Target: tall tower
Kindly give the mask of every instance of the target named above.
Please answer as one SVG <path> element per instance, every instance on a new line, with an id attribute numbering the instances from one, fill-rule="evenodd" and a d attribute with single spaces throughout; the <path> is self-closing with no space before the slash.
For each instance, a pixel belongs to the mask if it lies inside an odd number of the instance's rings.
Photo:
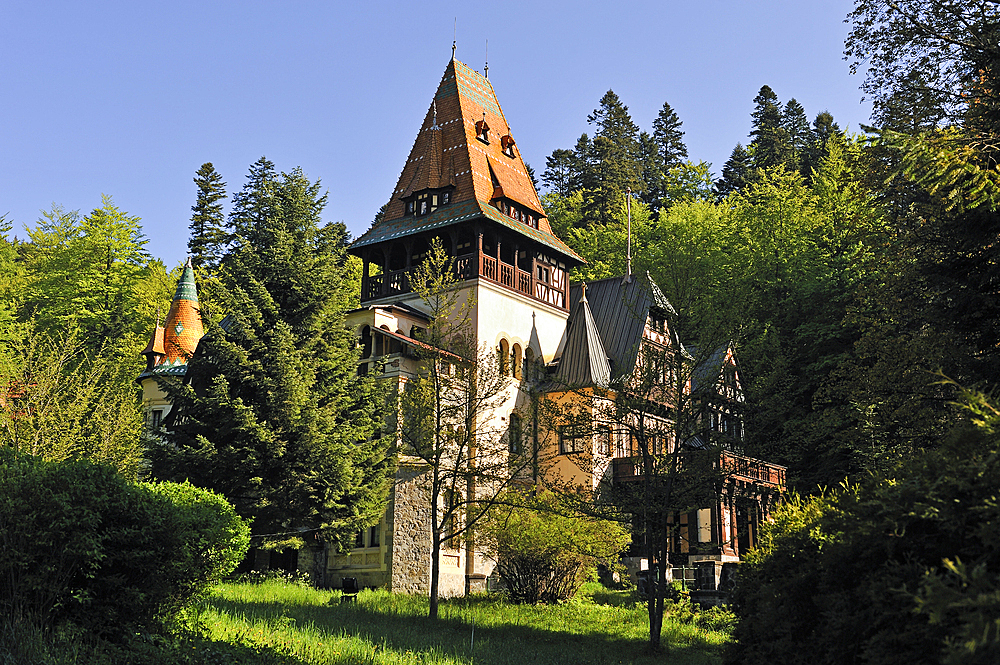
<path id="1" fill-rule="evenodd" d="M 350 251 L 363 260 L 361 306 L 409 303 L 419 308 L 406 274 L 425 257 L 430 241 L 436 236 L 454 259 L 465 288 L 474 289 L 477 306 L 473 325 L 479 343 L 519 349 L 539 360 L 550 360 L 555 356 L 570 308 L 568 270 L 584 261 L 553 233 L 490 81 L 454 58 L 448 64 L 385 211 L 384 217 L 351 245 Z"/>
<path id="2" fill-rule="evenodd" d="M 453 260 L 460 280 L 458 287 L 472 295 L 471 323 L 478 347 L 496 350 L 508 380 L 503 399 L 486 417 L 496 428 L 516 422 L 515 407 L 527 397 L 523 389 L 539 363 L 555 359 L 564 340 L 570 309 L 568 271 L 584 261 L 553 233 L 490 81 L 454 58 L 448 63 L 381 220 L 354 242 L 348 250 L 362 259 L 361 308 L 347 315 L 347 324 L 356 327 L 364 348 L 362 368 L 377 367 L 384 380 L 404 382 L 416 368 L 405 349 L 418 344 L 419 330 L 428 324 L 428 306 L 412 291 L 407 274 L 424 260 L 433 240 L 438 239 Z M 386 586 L 395 591 L 426 592 L 429 584 L 431 537 L 428 501 L 421 478 L 426 466 L 402 456 L 384 520 L 358 536 L 350 553 L 333 553 L 326 572 L 331 580 L 352 576 L 365 586 Z M 440 592 L 443 597 L 482 588 L 492 566 L 466 537 L 459 547 L 446 545 L 440 556 Z"/>
<path id="3" fill-rule="evenodd" d="M 204 333 L 193 268 L 189 257 L 184 267 L 170 308 L 163 326 L 157 325 L 147 346 L 142 353 L 146 358 L 147 366 L 137 379 L 143 391 L 143 404 L 150 429 L 157 429 L 172 407 L 156 381 L 156 376 L 186 376 L 188 362 Z"/>

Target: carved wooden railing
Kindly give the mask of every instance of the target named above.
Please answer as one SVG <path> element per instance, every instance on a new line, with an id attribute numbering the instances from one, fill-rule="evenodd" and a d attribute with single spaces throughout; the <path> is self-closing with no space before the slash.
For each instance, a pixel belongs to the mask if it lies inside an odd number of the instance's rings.
<path id="1" fill-rule="evenodd" d="M 730 475 L 757 482 L 764 483 L 784 488 L 786 479 L 786 468 L 755 459 L 723 451 L 722 456 L 723 469 Z"/>
<path id="2" fill-rule="evenodd" d="M 499 280 L 501 284 L 508 287 L 508 288 L 515 289 L 515 267 L 501 262 L 500 265 L 500 276 Z"/>
<path id="3" fill-rule="evenodd" d="M 497 259 L 486 255 L 481 255 L 481 264 L 480 277 L 484 277 L 492 280 L 497 281 Z"/>
<path id="4" fill-rule="evenodd" d="M 478 277 L 488 279 L 529 297 L 562 309 L 566 309 L 566 295 L 563 288 L 538 280 L 532 273 L 498 260 L 497 257 L 483 254 L 467 254 L 455 258 L 454 262 L 456 276 L 461 280 L 472 279 Z M 367 277 L 361 300 L 367 301 L 389 296 L 408 293 L 412 290 L 407 270 L 398 270 Z"/>
<path id="5" fill-rule="evenodd" d="M 780 489 L 784 489 L 786 480 L 786 469 L 782 466 L 747 457 L 729 452 L 722 452 L 720 456 L 723 471 L 728 477 L 771 486 Z M 642 457 L 621 457 L 612 459 L 613 478 L 615 482 L 625 482 L 637 480 L 643 476 Z"/>

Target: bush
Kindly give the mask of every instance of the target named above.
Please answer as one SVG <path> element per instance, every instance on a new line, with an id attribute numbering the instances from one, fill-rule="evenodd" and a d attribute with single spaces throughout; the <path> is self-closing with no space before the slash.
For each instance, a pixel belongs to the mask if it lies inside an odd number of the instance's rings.
<path id="1" fill-rule="evenodd" d="M 48 462 L 3 448 L 0 452 L 0 562 L 0 620 L 15 626 L 21 622 L 45 628 L 71 623 L 97 634 L 120 633 L 136 629 L 147 630 L 171 619 L 209 585 L 234 569 L 249 544 L 249 530 L 222 497 L 186 484 L 131 484 L 110 468 L 82 461 Z"/>
<path id="2" fill-rule="evenodd" d="M 589 517 L 560 514 L 558 503 L 553 495 L 543 495 L 532 500 L 529 507 L 508 509 L 494 513 L 485 523 L 484 534 L 493 547 L 498 573 L 512 601 L 528 603 L 553 602 L 571 597 L 585 580 L 590 569 L 598 563 L 616 564 L 618 555 L 630 541 L 630 535 L 619 524 Z"/>
<path id="3" fill-rule="evenodd" d="M 908 665 L 923 663 L 995 663 L 1000 661 L 1000 513 L 996 487 L 1000 487 L 1000 412 L 983 395 L 965 394 L 966 405 L 972 415 L 940 441 L 939 448 L 916 453 L 894 472 L 870 478 L 863 484 L 809 500 L 793 499 L 778 510 L 760 545 L 741 566 L 735 594 L 740 616 L 726 661 L 743 665 L 782 663 L 874 663 Z"/>

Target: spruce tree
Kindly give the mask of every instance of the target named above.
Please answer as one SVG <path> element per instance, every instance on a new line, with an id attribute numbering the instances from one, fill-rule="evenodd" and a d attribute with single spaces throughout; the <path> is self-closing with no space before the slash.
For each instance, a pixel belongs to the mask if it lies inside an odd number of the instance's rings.
<path id="1" fill-rule="evenodd" d="M 663 163 L 659 148 L 654 138 L 646 132 L 641 132 L 639 138 L 639 152 L 637 160 L 641 169 L 643 185 L 641 192 L 641 200 L 649 206 L 655 212 L 665 205 L 664 199 L 666 195 L 666 178 L 669 167 Z"/>
<path id="2" fill-rule="evenodd" d="M 824 110 L 817 114 L 810 131 L 810 137 L 802 161 L 802 169 L 803 175 L 810 176 L 813 170 L 818 169 L 822 161 L 828 154 L 827 146 L 830 139 L 836 136 L 844 136 L 830 112 Z"/>
<path id="3" fill-rule="evenodd" d="M 786 164 L 791 170 L 803 164 L 803 157 L 811 138 L 810 126 L 804 109 L 801 104 L 792 97 L 786 104 L 782 112 L 781 126 L 787 136 L 789 157 Z"/>
<path id="4" fill-rule="evenodd" d="M 715 183 L 715 193 L 721 199 L 733 192 L 741 190 L 749 181 L 751 165 L 751 155 L 739 142 L 732 152 L 730 157 L 723 167 L 721 177 Z"/>
<path id="5" fill-rule="evenodd" d="M 609 90 L 600 101 L 600 105 L 588 118 L 588 123 L 595 125 L 597 130 L 594 139 L 588 143 L 586 154 L 576 153 L 584 172 L 584 214 L 589 223 L 609 221 L 623 203 L 626 189 L 631 188 L 634 192 L 641 193 L 643 188 L 639 160 L 639 129 L 630 116 L 628 109 L 613 91 Z"/>
<path id="6" fill-rule="evenodd" d="M 561 149 L 556 149 L 546 159 L 546 167 L 541 179 L 549 191 L 563 197 L 568 196 L 580 187 L 580 175 L 575 153 L 571 150 Z"/>
<path id="7" fill-rule="evenodd" d="M 688 152 L 683 140 L 684 133 L 679 129 L 683 124 L 669 103 L 665 102 L 653 124 L 653 139 L 656 144 L 665 170 L 677 165 L 688 158 Z"/>
<path id="8" fill-rule="evenodd" d="M 788 133 L 782 123 L 782 113 L 778 97 L 769 86 L 763 85 L 754 101 L 754 110 L 752 114 L 752 130 L 750 134 L 752 138 L 749 148 L 753 168 L 770 168 L 788 163 L 791 151 Z"/>
<path id="9" fill-rule="evenodd" d="M 356 376 L 355 336 L 341 322 L 348 285 L 343 278 L 348 235 L 343 224 L 322 224 L 320 216 L 327 199 L 318 182 L 310 182 L 300 170 L 279 174 L 264 157 L 252 166 L 246 185 L 235 198 L 229 226 L 236 232 L 233 245 L 223 258 L 218 283 L 213 283 L 212 301 L 223 322 L 212 321 L 188 367 L 188 385 L 165 385 L 173 403 L 165 443 L 150 451 L 154 474 L 165 479 L 185 479 L 223 493 L 244 517 L 253 517 L 256 534 L 288 533 L 300 528 L 319 528 L 328 540 L 341 542 L 361 528 L 376 522 L 382 514 L 391 464 L 382 440 L 377 436 L 381 400 L 372 378 Z"/>
<path id="10" fill-rule="evenodd" d="M 199 168 L 194 179 L 198 189 L 196 204 L 192 208 L 193 213 L 190 226 L 190 236 L 188 242 L 188 250 L 195 268 L 206 271 L 213 271 L 217 268 L 226 246 L 228 235 L 225 230 L 225 220 L 221 201 L 228 197 L 225 190 L 226 184 L 211 162 L 206 162 Z"/>

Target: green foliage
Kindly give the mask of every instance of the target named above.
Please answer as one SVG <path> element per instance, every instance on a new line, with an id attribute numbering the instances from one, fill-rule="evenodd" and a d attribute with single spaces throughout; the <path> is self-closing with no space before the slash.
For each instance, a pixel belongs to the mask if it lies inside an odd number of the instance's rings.
<path id="1" fill-rule="evenodd" d="M 940 0 L 857 0 L 854 8 L 847 18 L 851 31 L 845 43 L 845 56 L 849 60 L 852 72 L 865 71 L 866 77 L 862 89 L 874 102 L 873 118 L 881 126 L 912 132 L 930 128 L 945 120 L 956 121 L 972 114 L 995 114 L 997 95 L 995 64 L 1000 54 L 997 36 L 1000 8 L 989 0 L 963 0 L 959 2 Z"/>
<path id="2" fill-rule="evenodd" d="M 145 247 L 147 241 L 142 232 L 139 218 L 119 209 L 108 196 L 104 196 L 102 206 L 81 219 L 78 212 L 67 212 L 58 205 L 44 214 L 36 229 L 29 231 L 31 244 L 27 249 L 27 267 L 30 278 L 25 289 L 23 308 L 26 313 L 35 317 L 37 326 L 51 333 L 76 324 L 93 348 L 114 347 L 127 357 L 134 358 L 144 342 L 152 323 L 152 308 L 138 298 L 139 286 L 150 274 L 152 265 Z"/>
<path id="3" fill-rule="evenodd" d="M 565 514 L 553 494 L 543 494 L 533 498 L 518 508 L 497 508 L 485 523 L 483 532 L 493 551 L 499 576 L 513 602 L 551 603 L 572 597 L 587 577 L 589 570 L 599 563 L 614 567 L 618 556 L 630 542 L 631 534 L 619 524 L 591 517 Z"/>
<path id="4" fill-rule="evenodd" d="M 109 467 L 85 462 L 49 462 L 4 448 L 0 452 L 0 544 L 5 555 L 0 565 L 0 612 L 4 623 L 51 627 L 73 624 L 94 634 L 124 634 L 133 629 L 154 629 L 172 620 L 199 595 L 233 569 L 244 554 L 249 542 L 249 530 L 220 496 L 188 485 L 131 484 Z"/>
<path id="5" fill-rule="evenodd" d="M 351 534 L 379 520 L 393 466 L 387 454 L 388 441 L 376 436 L 383 396 L 372 378 L 357 376 L 354 334 L 343 325 L 342 315 L 357 291 L 346 256 L 347 232 L 342 224 L 321 224 L 320 214 L 326 201 L 318 182 L 310 182 L 299 170 L 279 175 L 264 157 L 252 166 L 245 188 L 235 196 L 230 226 L 235 233 L 234 246 L 223 259 L 219 278 L 206 284 L 203 292 L 214 313 L 227 315 L 224 327 L 212 319 L 187 372 L 190 383 L 166 383 L 174 408 L 165 441 L 156 442 L 149 453 L 156 478 L 187 480 L 225 495 L 245 518 L 253 518 L 255 532 L 282 539 L 303 529 L 319 529 L 330 542 L 346 542 Z"/>
<path id="6" fill-rule="evenodd" d="M 742 567 L 736 594 L 741 617 L 730 661 L 750 664 L 768 662 L 813 662 L 818 655 L 830 663 L 874 662 L 887 663 L 994 662 L 999 644 L 995 628 L 1000 572 L 1000 558 L 995 547 L 998 519 L 995 489 L 1000 481 L 1000 439 L 996 428 L 1000 418 L 992 400 L 975 393 L 965 393 L 963 400 L 968 419 L 955 425 L 935 448 L 912 456 L 891 473 L 877 475 L 859 485 L 808 501 L 792 500 L 779 511 L 761 546 Z M 800 649 L 804 640 L 812 646 L 809 654 Z"/>
<path id="7" fill-rule="evenodd" d="M 135 372 L 133 363 L 103 356 L 98 349 L 88 348 L 88 343 L 72 330 L 64 335 L 51 337 L 43 333 L 34 333 L 10 342 L 5 351 L 8 371 L 1 389 L 5 392 L 0 402 L 0 449 L 9 448 L 18 453 L 38 456 L 51 461 L 83 459 L 111 466 L 128 478 L 137 478 L 142 451 L 143 416 L 137 388 L 134 383 Z"/>
<path id="8" fill-rule="evenodd" d="M 206 272 L 216 269 L 223 255 L 228 238 L 225 228 L 225 221 L 221 201 L 226 198 L 225 188 L 226 184 L 211 162 L 207 162 L 200 167 L 193 182 L 198 186 L 197 202 L 192 208 L 193 213 L 190 226 L 190 236 L 188 242 L 188 250 L 195 267 Z"/>

